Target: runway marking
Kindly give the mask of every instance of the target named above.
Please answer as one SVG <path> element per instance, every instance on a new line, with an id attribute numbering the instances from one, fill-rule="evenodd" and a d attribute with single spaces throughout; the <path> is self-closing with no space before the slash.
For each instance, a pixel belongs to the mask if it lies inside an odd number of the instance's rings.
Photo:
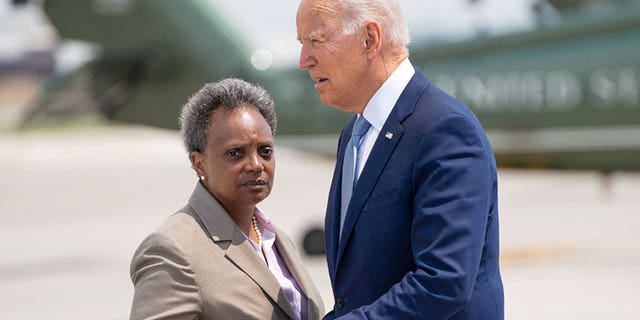
<path id="1" fill-rule="evenodd" d="M 564 258 L 575 257 L 576 255 L 576 250 L 572 248 L 573 246 L 566 244 L 546 244 L 532 245 L 524 247 L 502 250 L 500 256 L 500 265 L 504 267 L 533 262 L 540 262 L 550 260 L 555 260 Z"/>

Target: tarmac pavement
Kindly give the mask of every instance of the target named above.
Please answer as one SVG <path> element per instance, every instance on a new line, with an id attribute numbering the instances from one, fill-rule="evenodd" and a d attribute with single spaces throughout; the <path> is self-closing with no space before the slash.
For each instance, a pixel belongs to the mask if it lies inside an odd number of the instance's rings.
<path id="1" fill-rule="evenodd" d="M 131 126 L 104 126 L 103 127 L 0 133 L 0 319 L 127 319 L 133 292 L 129 274 L 129 261 L 138 243 L 167 217 L 186 202 L 197 181 L 176 132 Z M 523 320 L 534 319 L 634 319 L 640 313 L 640 173 L 616 173 L 606 178 L 597 173 L 513 170 L 500 169 L 499 173 L 502 264 L 507 319 Z M 271 196 L 260 205 L 300 247 L 306 229 L 321 226 L 333 167 L 332 159 L 298 151 L 279 143 L 276 137 L 276 182 Z M 305 264 L 323 295 L 327 308 L 333 304 L 324 257 L 305 257 Z"/>

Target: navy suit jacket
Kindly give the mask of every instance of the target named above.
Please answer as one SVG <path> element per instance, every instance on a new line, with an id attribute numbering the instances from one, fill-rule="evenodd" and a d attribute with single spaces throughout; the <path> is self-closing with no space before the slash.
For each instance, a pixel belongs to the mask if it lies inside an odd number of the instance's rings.
<path id="1" fill-rule="evenodd" d="M 328 267 L 335 300 L 334 310 L 327 315 L 326 319 L 451 319 L 503 320 L 503 290 L 499 267 L 499 247 L 497 181 L 496 167 L 491 147 L 478 120 L 466 106 L 429 83 L 426 77 L 418 69 L 397 101 L 374 145 L 353 193 L 344 225 L 342 239 L 338 238 L 339 233 L 342 161 L 355 117 L 345 127 L 340 137 L 335 170 L 329 196 L 325 222 L 325 230 Z"/>

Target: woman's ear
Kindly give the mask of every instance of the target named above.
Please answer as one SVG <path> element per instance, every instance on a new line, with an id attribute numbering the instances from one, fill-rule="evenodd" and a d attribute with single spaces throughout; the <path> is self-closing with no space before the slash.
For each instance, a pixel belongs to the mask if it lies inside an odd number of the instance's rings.
<path id="1" fill-rule="evenodd" d="M 191 152 L 191 153 L 189 157 L 192 164 L 193 169 L 195 170 L 198 177 L 201 177 L 205 175 L 206 171 L 205 171 L 203 155 L 200 152 L 196 151 Z"/>

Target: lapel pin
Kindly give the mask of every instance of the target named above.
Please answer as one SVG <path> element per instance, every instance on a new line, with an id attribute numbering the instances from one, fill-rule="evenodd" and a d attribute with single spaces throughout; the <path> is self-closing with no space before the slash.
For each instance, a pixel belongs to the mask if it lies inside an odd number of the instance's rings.
<path id="1" fill-rule="evenodd" d="M 386 138 L 388 139 L 392 139 L 393 137 L 393 133 L 389 132 L 388 131 L 385 135 Z"/>

